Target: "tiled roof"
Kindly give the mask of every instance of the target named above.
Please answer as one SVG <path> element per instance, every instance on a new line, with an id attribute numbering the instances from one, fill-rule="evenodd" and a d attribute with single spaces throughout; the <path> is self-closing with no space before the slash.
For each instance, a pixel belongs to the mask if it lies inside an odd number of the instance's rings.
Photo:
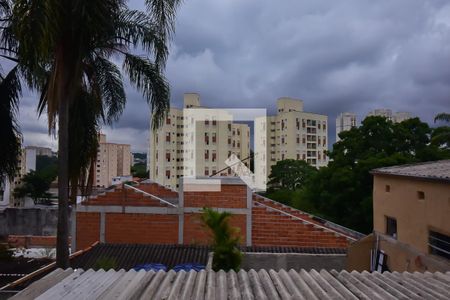
<path id="1" fill-rule="evenodd" d="M 278 272 L 271 270 L 228 272 L 221 271 L 217 272 L 203 270 L 199 272 L 193 271 L 188 272 L 140 271 L 98 271 L 77 269 L 76 271 L 70 269 L 64 270 L 58 269 L 44 278 L 34 283 L 11 299 L 73 299 L 234 299 L 450 299 L 450 272 L 445 273 L 406 273 L 389 272 L 379 273 L 336 271 L 329 271 L 282 270 Z"/>
<path id="2" fill-rule="evenodd" d="M 411 177 L 422 178 L 432 180 L 446 181 L 450 181 L 450 160 L 441 160 L 439 161 L 428 162 L 413 164 L 401 165 L 389 167 L 380 168 L 372 170 L 372 174 L 380 174 Z"/>
<path id="3" fill-rule="evenodd" d="M 105 244 L 99 243 L 84 253 L 74 258 L 71 262 L 71 267 L 88 269 L 91 268 L 97 268 L 98 261 L 103 258 L 114 261 L 114 268 L 117 270 L 122 269 L 129 270 L 140 264 L 153 263 L 157 263 L 165 265 L 169 270 L 178 264 L 191 263 L 201 264 L 206 266 L 208 259 L 208 255 L 211 250 L 208 246 L 172 245 L 138 244 Z"/>

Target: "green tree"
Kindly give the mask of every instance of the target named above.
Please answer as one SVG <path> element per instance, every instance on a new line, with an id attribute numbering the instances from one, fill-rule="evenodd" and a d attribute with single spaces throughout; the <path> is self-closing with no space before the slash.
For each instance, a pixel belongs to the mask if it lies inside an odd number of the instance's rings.
<path id="1" fill-rule="evenodd" d="M 301 188 L 309 176 L 310 177 L 317 170 L 306 162 L 302 160 L 287 159 L 279 161 L 271 167 L 271 171 L 268 184 L 271 191 L 281 189 L 291 190 L 295 190 Z"/>
<path id="2" fill-rule="evenodd" d="M 136 177 L 144 179 L 149 178 L 149 173 L 146 169 L 146 165 L 141 163 L 137 164 L 136 164 L 131 167 L 131 172 L 134 177 Z"/>
<path id="3" fill-rule="evenodd" d="M 322 168 L 309 179 L 302 190 L 300 197 L 311 212 L 329 220 L 362 232 L 367 233 L 372 230 L 372 201 L 373 179 L 370 171 L 376 168 L 422 161 L 444 159 L 450 157 L 450 152 L 430 144 L 432 130 L 427 124 L 422 122 L 417 118 L 410 119 L 396 124 L 382 117 L 368 117 L 362 123 L 361 127 L 340 133 L 341 140 L 333 146 L 333 150 L 329 153 L 330 161 L 327 167 Z"/>
<path id="4" fill-rule="evenodd" d="M 227 212 L 218 212 L 208 208 L 203 208 L 202 219 L 205 226 L 211 231 L 213 238 L 213 265 L 212 267 L 214 271 L 223 270 L 227 271 L 232 270 L 238 271 L 242 260 L 242 254 L 239 249 L 238 246 L 240 239 L 238 229 L 230 226 L 229 221 L 231 214 Z"/>
<path id="5" fill-rule="evenodd" d="M 13 193 L 15 198 L 23 198 L 26 196 L 32 198 L 35 204 L 44 203 L 48 203 L 48 200 L 51 196 L 48 192 L 51 182 L 55 179 L 56 175 L 54 176 L 48 176 L 48 174 L 36 171 L 31 171 L 22 178 L 22 184 L 16 187 Z"/>
<path id="6" fill-rule="evenodd" d="M 161 124 L 169 105 L 169 86 L 162 74 L 168 53 L 168 41 L 173 31 L 175 14 L 179 0 L 146 0 L 147 13 L 129 9 L 123 0 L 52 0 L 38 1 L 16 0 L 5 20 L 2 29 L 2 51 L 17 58 L 18 65 L 29 86 L 41 92 L 39 108 L 41 112 L 46 108 L 50 132 L 56 133 L 56 125 L 58 121 L 58 185 L 59 197 L 57 245 L 57 265 L 64 268 L 68 266 L 68 214 L 69 178 L 74 174 L 81 177 L 78 172 L 71 173 L 69 148 L 73 145 L 70 141 L 76 140 L 79 134 L 92 145 L 96 145 L 96 137 L 90 133 L 98 124 L 99 118 L 108 124 L 116 120 L 123 110 L 126 100 L 123 86 L 122 73 L 118 66 L 110 61 L 111 57 L 122 58 L 122 69 L 134 86 L 143 93 L 144 98 L 149 102 L 153 113 L 152 123 L 154 129 Z M 93 147 L 82 147 L 86 155 L 75 165 L 81 171 L 83 161 L 92 164 Z M 92 115 L 81 115 L 76 121 L 72 115 L 81 111 L 86 111 L 90 106 L 95 108 Z M 129 51 L 138 46 L 150 57 L 137 56 Z M 87 121 L 81 126 L 74 125 L 82 120 Z M 81 127 L 89 127 L 87 131 L 80 133 Z M 77 155 L 81 156 L 79 151 L 72 155 L 75 161 Z"/>

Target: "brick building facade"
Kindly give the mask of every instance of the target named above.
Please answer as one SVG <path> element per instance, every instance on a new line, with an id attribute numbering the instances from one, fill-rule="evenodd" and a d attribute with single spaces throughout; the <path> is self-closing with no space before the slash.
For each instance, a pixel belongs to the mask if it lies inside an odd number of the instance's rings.
<path id="1" fill-rule="evenodd" d="M 217 186 L 208 191 L 200 191 L 195 182 L 180 184 L 181 188 L 179 194 L 153 182 L 142 183 L 135 187 L 123 186 L 85 201 L 77 207 L 72 224 L 72 248 L 83 249 L 98 241 L 108 243 L 167 244 L 207 244 L 209 239 L 208 231 L 203 227 L 200 218 L 202 207 L 209 207 L 222 211 L 229 211 L 232 215 L 230 221 L 231 225 L 238 228 L 241 236 L 241 244 L 249 246 L 284 246 L 338 248 L 345 248 L 357 238 L 351 231 L 344 228 L 319 221 L 311 215 L 255 194 L 238 178 L 224 177 L 216 180 Z"/>

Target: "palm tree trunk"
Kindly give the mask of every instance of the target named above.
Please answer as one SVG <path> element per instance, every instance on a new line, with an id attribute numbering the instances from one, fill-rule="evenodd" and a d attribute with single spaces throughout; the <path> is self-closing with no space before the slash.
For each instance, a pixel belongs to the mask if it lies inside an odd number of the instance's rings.
<path id="1" fill-rule="evenodd" d="M 68 135 L 69 113 L 69 99 L 64 99 L 63 97 L 59 97 L 58 116 L 58 195 L 59 199 L 58 204 L 58 217 L 57 234 L 56 257 L 56 266 L 64 269 L 69 267 L 69 228 L 68 217 L 69 213 L 68 200 L 68 181 L 69 154 L 68 143 L 69 139 Z M 66 84 L 65 79 L 62 83 Z M 65 73 L 63 76 L 66 77 Z"/>

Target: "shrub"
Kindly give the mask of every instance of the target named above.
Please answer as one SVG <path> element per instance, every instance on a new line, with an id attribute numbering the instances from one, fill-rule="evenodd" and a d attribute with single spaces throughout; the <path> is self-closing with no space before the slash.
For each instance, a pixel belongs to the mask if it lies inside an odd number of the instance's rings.
<path id="1" fill-rule="evenodd" d="M 102 257 L 98 259 L 97 260 L 95 263 L 94 268 L 98 270 L 98 269 L 102 269 L 106 271 L 107 271 L 110 269 L 115 269 L 117 266 L 116 260 L 113 258 L 106 257 Z"/>
<path id="2" fill-rule="evenodd" d="M 240 240 L 239 229 L 229 225 L 229 218 L 231 214 L 227 212 L 218 212 L 208 208 L 203 208 L 202 220 L 205 226 L 210 229 L 213 237 L 213 243 L 212 245 L 214 253 L 213 258 L 213 263 L 212 267 L 214 271 L 223 270 L 227 271 L 232 270 L 239 271 L 242 259 L 242 254 L 239 249 L 238 246 Z"/>

